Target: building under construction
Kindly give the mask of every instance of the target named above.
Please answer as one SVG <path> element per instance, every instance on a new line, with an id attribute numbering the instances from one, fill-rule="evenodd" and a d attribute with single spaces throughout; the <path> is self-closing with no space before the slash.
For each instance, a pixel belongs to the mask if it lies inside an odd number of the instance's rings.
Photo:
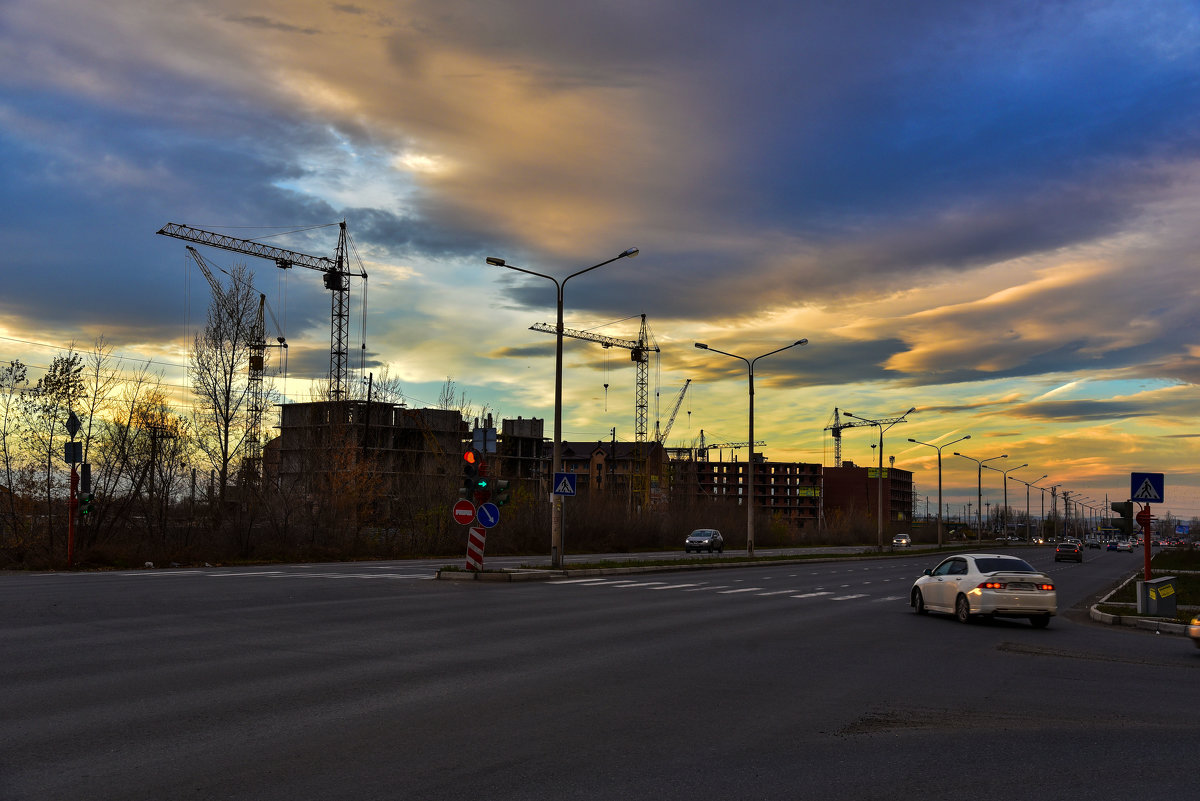
<path id="1" fill-rule="evenodd" d="M 383 481 L 385 487 L 395 489 L 415 483 L 420 479 L 457 479 L 463 439 L 469 437 L 468 425 L 457 410 L 411 409 L 397 404 L 359 401 L 330 401 L 286 404 L 280 407 L 280 435 L 268 444 L 266 457 L 267 477 L 282 486 L 314 491 L 322 474 L 348 465 L 346 455 L 361 456 L 370 462 L 372 474 Z"/>

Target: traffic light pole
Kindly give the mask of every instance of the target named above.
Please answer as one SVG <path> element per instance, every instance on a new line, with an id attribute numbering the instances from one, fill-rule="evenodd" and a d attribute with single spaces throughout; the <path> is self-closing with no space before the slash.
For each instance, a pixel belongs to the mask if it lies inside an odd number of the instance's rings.
<path id="1" fill-rule="evenodd" d="M 68 519 L 67 558 L 67 568 L 73 567 L 74 546 L 75 542 L 76 512 L 78 504 L 78 496 L 79 476 L 75 464 L 71 464 L 71 468 Z"/>

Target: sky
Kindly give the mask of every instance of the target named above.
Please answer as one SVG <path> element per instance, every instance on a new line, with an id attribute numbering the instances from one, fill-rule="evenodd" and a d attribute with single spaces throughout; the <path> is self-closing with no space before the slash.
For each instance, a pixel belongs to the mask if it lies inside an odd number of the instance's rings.
<path id="1" fill-rule="evenodd" d="M 755 435 L 767 460 L 833 464 L 829 425 L 835 408 L 877 420 L 914 412 L 884 433 L 884 455 L 914 474 L 919 513 L 937 506 L 937 453 L 933 446 L 971 435 L 942 452 L 945 503 L 958 515 L 981 487 L 987 505 L 1002 502 L 1005 477 L 951 452 L 997 464 L 1017 477 L 1104 502 L 1128 498 L 1131 472 L 1165 473 L 1163 515 L 1200 516 L 1200 289 L 1200 5 L 1185 0 L 1024 2 L 608 0 L 602 3 L 557 1 L 7 0 L 0 5 L 0 358 L 42 367 L 71 342 L 85 348 L 102 335 L 131 370 L 149 362 L 188 404 L 184 364 L 211 295 L 180 241 L 154 234 L 170 221 L 319 255 L 332 255 L 343 219 L 367 281 L 351 284 L 351 381 L 385 374 L 398 381 L 409 406 L 434 406 L 447 379 L 474 410 L 553 420 L 554 337 L 528 328 L 555 319 L 553 283 L 484 263 L 488 256 L 560 279 L 637 247 L 641 253 L 568 280 L 563 289 L 566 327 L 635 340 L 643 313 L 659 352 L 651 363 L 649 426 L 664 425 L 686 380 L 691 380 L 666 444 L 747 440 L 747 364 L 694 346 L 697 341 L 750 360 L 803 338 L 810 341 L 754 363 Z M 317 272 L 202 247 L 214 266 L 248 265 L 289 341 L 286 376 L 276 353 L 269 371 L 286 398 L 304 402 L 329 369 L 330 299 Z M 564 438 L 634 440 L 634 369 L 626 350 L 565 341 Z M 877 462 L 878 427 L 844 429 L 842 460 Z M 1023 511 L 1025 486 L 1009 479 L 1009 504 Z"/>

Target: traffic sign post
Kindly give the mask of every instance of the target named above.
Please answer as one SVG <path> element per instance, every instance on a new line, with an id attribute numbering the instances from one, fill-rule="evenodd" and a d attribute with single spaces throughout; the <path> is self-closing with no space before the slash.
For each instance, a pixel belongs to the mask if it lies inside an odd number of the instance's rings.
<path id="1" fill-rule="evenodd" d="M 1144 581 L 1151 581 L 1151 558 L 1152 524 L 1154 519 L 1149 505 L 1147 504 L 1136 514 L 1135 519 L 1142 529 L 1144 553 Z"/>
<path id="2" fill-rule="evenodd" d="M 466 569 L 477 572 L 482 571 L 486 538 L 486 529 L 479 527 L 470 527 L 469 532 L 466 561 Z"/>

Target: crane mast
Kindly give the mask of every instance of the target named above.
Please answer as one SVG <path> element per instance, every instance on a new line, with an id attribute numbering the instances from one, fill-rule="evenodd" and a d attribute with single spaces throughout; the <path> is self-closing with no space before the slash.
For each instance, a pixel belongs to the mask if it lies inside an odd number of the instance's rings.
<path id="1" fill-rule="evenodd" d="M 319 257 L 200 229 L 183 224 L 169 223 L 159 230 L 158 234 L 243 254 L 274 260 L 280 269 L 287 269 L 297 265 L 322 272 L 324 285 L 331 293 L 331 322 L 329 379 L 331 399 L 336 400 L 348 399 L 348 364 L 349 279 L 352 274 L 367 280 L 366 271 L 351 272 L 348 268 L 348 240 L 346 224 L 343 220 L 339 225 L 339 237 L 334 258 Z"/>
<path id="2" fill-rule="evenodd" d="M 256 314 L 247 337 L 250 353 L 249 364 L 248 395 L 249 399 L 245 455 L 243 463 L 244 476 L 255 482 L 261 475 L 262 452 L 261 423 L 264 407 L 263 378 L 266 346 L 264 317 L 265 295 L 259 293 L 259 301 Z M 236 325 L 241 322 L 230 298 L 212 273 L 206 262 L 196 249 L 188 245 L 187 251 L 207 280 L 218 304 Z"/>

